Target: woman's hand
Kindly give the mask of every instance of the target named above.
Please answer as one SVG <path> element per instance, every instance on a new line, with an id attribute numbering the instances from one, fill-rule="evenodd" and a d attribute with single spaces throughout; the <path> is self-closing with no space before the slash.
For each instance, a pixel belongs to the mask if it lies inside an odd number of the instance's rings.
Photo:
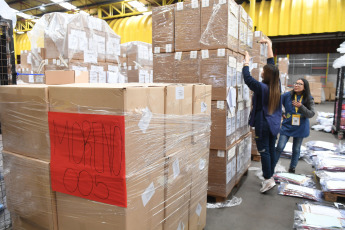
<path id="1" fill-rule="evenodd" d="M 245 65 L 249 65 L 250 59 L 249 53 L 246 51 L 245 54 Z"/>
<path id="2" fill-rule="evenodd" d="M 282 114 L 283 119 L 286 119 L 286 115 L 284 114 Z"/>
<path id="3" fill-rule="evenodd" d="M 263 39 L 259 41 L 259 43 L 263 43 L 268 45 L 268 46 L 272 47 L 272 42 L 269 40 L 267 39 Z"/>
<path id="4" fill-rule="evenodd" d="M 302 104 L 303 103 L 293 100 L 292 103 L 292 105 L 298 108 L 300 108 Z"/>

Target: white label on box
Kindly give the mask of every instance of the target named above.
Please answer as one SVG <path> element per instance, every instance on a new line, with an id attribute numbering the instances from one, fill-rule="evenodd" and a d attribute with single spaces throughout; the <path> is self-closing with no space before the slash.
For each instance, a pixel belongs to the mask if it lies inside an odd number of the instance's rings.
<path id="1" fill-rule="evenodd" d="M 145 83 L 145 71 L 141 71 L 143 70 L 139 71 L 139 83 Z"/>
<path id="2" fill-rule="evenodd" d="M 232 68 L 236 68 L 236 65 L 237 61 L 235 57 L 229 56 L 229 66 Z"/>
<path id="3" fill-rule="evenodd" d="M 224 105 L 225 107 L 224 102 L 225 101 L 217 101 L 217 109 L 225 110 L 224 109 Z"/>
<path id="4" fill-rule="evenodd" d="M 217 155 L 217 157 L 225 157 L 225 151 L 223 150 L 218 150 Z"/>
<path id="5" fill-rule="evenodd" d="M 199 169 L 200 171 L 204 169 L 206 165 L 206 160 L 204 159 L 200 159 L 199 165 Z"/>
<path id="6" fill-rule="evenodd" d="M 233 176 L 236 175 L 236 158 L 233 158 L 231 162 L 232 166 L 232 174 Z"/>
<path id="7" fill-rule="evenodd" d="M 176 87 L 176 100 L 184 99 L 184 87 Z"/>
<path id="8" fill-rule="evenodd" d="M 231 118 L 229 117 L 227 117 L 226 122 L 226 136 L 230 136 L 232 133 L 232 127 Z"/>
<path id="9" fill-rule="evenodd" d="M 38 75 L 37 77 L 36 75 L 36 83 L 42 83 L 43 85 L 44 81 L 44 77 L 42 75 Z"/>
<path id="10" fill-rule="evenodd" d="M 202 212 L 202 207 L 199 202 L 196 208 L 196 213 L 200 218 L 201 210 Z"/>
<path id="11" fill-rule="evenodd" d="M 209 58 L 209 51 L 207 50 L 202 50 L 202 58 L 205 59 Z"/>
<path id="12" fill-rule="evenodd" d="M 173 179 L 175 179 L 179 176 L 180 172 L 179 162 L 178 158 L 173 162 L 172 166 L 173 170 Z"/>
<path id="13" fill-rule="evenodd" d="M 243 98 L 245 101 L 249 101 L 250 97 L 250 91 L 248 86 L 246 85 L 244 85 L 243 88 Z"/>
<path id="14" fill-rule="evenodd" d="M 37 50 L 40 55 L 41 53 L 41 48 L 38 48 Z"/>
<path id="15" fill-rule="evenodd" d="M 58 58 L 58 60 L 56 60 L 56 65 L 59 66 L 61 65 L 61 62 Z"/>
<path id="16" fill-rule="evenodd" d="M 98 73 L 99 77 L 99 81 L 98 79 L 99 83 L 106 83 L 106 73 L 107 72 L 103 71 Z"/>
<path id="17" fill-rule="evenodd" d="M 34 75 L 29 75 L 29 83 L 34 83 Z"/>
<path id="18" fill-rule="evenodd" d="M 89 73 L 90 83 L 98 83 L 98 73 L 95 71 L 90 71 Z"/>
<path id="19" fill-rule="evenodd" d="M 155 192 L 155 189 L 153 181 L 146 189 L 142 195 L 141 195 L 142 197 L 142 201 L 144 206 L 144 208 L 153 196 Z"/>
<path id="20" fill-rule="evenodd" d="M 53 59 L 53 63 L 54 65 L 58 62 L 57 61 L 56 59 Z"/>
<path id="21" fill-rule="evenodd" d="M 175 55 L 175 59 L 177 60 L 181 60 L 182 56 L 182 52 L 176 52 Z"/>
<path id="22" fill-rule="evenodd" d="M 115 65 L 108 65 L 108 71 L 114 72 L 118 72 L 119 71 L 119 67 Z"/>
<path id="23" fill-rule="evenodd" d="M 126 77 L 123 75 L 119 73 L 118 76 L 118 83 L 128 83 L 128 79 L 126 82 Z"/>
<path id="24" fill-rule="evenodd" d="M 25 55 L 28 51 L 26 50 L 24 50 Z"/>
<path id="25" fill-rule="evenodd" d="M 97 53 L 93 52 L 95 51 L 89 50 L 85 50 L 84 53 L 84 62 L 87 63 L 97 63 Z"/>
<path id="26" fill-rule="evenodd" d="M 225 49 L 218 49 L 217 52 L 217 56 L 220 57 L 224 57 L 225 55 Z"/>
<path id="27" fill-rule="evenodd" d="M 199 6 L 198 4 L 198 0 L 192 0 L 191 5 L 193 9 L 196 8 L 200 7 Z"/>
<path id="28" fill-rule="evenodd" d="M 122 57 L 125 58 L 126 56 L 126 54 L 123 54 Z M 156 48 L 157 48 L 157 47 L 156 46 Z M 158 48 L 159 48 L 159 47 L 158 46 Z"/>
<path id="29" fill-rule="evenodd" d="M 236 152 L 236 146 L 234 147 L 229 150 L 228 149 L 228 154 L 227 159 L 228 161 L 235 156 Z"/>
<path id="30" fill-rule="evenodd" d="M 27 56 L 27 62 L 28 64 L 32 64 L 32 53 L 29 53 Z"/>
<path id="31" fill-rule="evenodd" d="M 128 66 L 128 70 L 132 70 L 132 66 Z"/>
<path id="32" fill-rule="evenodd" d="M 230 161 L 227 165 L 226 172 L 226 184 L 228 184 L 232 178 L 232 165 Z"/>
<path id="33" fill-rule="evenodd" d="M 184 230 L 185 228 L 185 226 L 183 222 L 181 220 L 178 226 L 177 230 Z"/>
<path id="34" fill-rule="evenodd" d="M 71 33 L 68 38 L 68 49 L 73 50 L 77 50 L 79 46 L 78 45 L 79 40 L 77 34 Z M 75 30 L 71 30 L 71 32 L 73 31 Z"/>
<path id="35" fill-rule="evenodd" d="M 258 63 L 253 63 L 252 66 L 253 69 L 258 68 Z"/>
<path id="36" fill-rule="evenodd" d="M 243 67 L 243 63 L 241 62 L 237 62 L 237 72 L 242 72 Z"/>
<path id="37" fill-rule="evenodd" d="M 177 5 L 177 9 L 178 11 L 183 10 L 183 2 L 178 2 Z"/>
<path id="38" fill-rule="evenodd" d="M 104 71 L 104 68 L 101 66 L 91 65 L 91 71 L 100 72 Z"/>
<path id="39" fill-rule="evenodd" d="M 201 102 L 201 113 L 203 113 L 207 111 L 207 104 L 205 102 Z"/>
<path id="40" fill-rule="evenodd" d="M 145 83 L 151 83 L 150 80 L 150 75 L 148 71 L 145 71 Z"/>
<path id="41" fill-rule="evenodd" d="M 255 34 L 254 32 L 255 37 L 260 37 L 261 33 L 261 31 L 255 31 Z"/>
<path id="42" fill-rule="evenodd" d="M 118 83 L 118 73 L 112 72 L 108 72 L 107 81 L 109 83 Z"/>
<path id="43" fill-rule="evenodd" d="M 202 7 L 209 7 L 209 0 L 202 0 Z"/>
<path id="44" fill-rule="evenodd" d="M 44 62 L 45 65 L 48 65 L 49 64 L 48 59 L 45 59 Z"/>
<path id="45" fill-rule="evenodd" d="M 196 59 L 197 57 L 197 51 L 191 51 L 190 54 L 190 59 Z"/>
<path id="46" fill-rule="evenodd" d="M 238 11 L 239 7 L 236 2 L 232 1 L 229 1 L 230 5 L 230 10 L 233 15 L 237 17 L 236 18 L 238 17 Z"/>
<path id="47" fill-rule="evenodd" d="M 138 70 L 138 66 L 136 64 L 134 67 L 135 70 Z"/>
<path id="48" fill-rule="evenodd" d="M 226 4 L 226 0 L 219 0 L 219 4 Z"/>
<path id="49" fill-rule="evenodd" d="M 143 108 L 142 115 L 142 117 L 139 122 L 138 125 L 138 126 L 143 133 L 146 133 L 147 129 L 149 126 L 150 122 L 152 118 L 152 114 L 149 108 L 147 106 L 144 110 Z"/>
<path id="50" fill-rule="evenodd" d="M 154 49 L 154 53 L 160 53 L 160 47 L 155 47 Z"/>

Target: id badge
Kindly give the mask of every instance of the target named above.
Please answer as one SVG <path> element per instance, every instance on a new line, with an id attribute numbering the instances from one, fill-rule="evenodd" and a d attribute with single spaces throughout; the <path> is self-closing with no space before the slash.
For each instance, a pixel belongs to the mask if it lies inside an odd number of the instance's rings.
<path id="1" fill-rule="evenodd" d="M 300 115 L 298 114 L 293 114 L 292 117 L 292 125 L 297 126 L 301 125 L 300 124 Z"/>

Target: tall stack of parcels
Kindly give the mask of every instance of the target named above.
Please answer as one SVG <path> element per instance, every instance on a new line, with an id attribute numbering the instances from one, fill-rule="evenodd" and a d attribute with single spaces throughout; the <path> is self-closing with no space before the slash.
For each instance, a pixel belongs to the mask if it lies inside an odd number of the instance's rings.
<path id="1" fill-rule="evenodd" d="M 206 224 L 207 187 L 211 102 L 211 86 L 196 84 L 183 85 L 163 84 L 71 84 L 52 86 L 38 85 L 2 86 L 0 92 L 0 100 L 4 150 L 4 164 L 8 206 L 11 213 L 14 229 L 50 229 L 54 230 L 99 229 L 113 230 L 162 229 L 203 229 Z"/>
<path id="2" fill-rule="evenodd" d="M 241 6 L 237 5 L 234 0 L 211 0 L 201 1 L 193 0 L 191 1 L 178 3 L 174 5 L 154 8 L 152 13 L 153 25 L 152 31 L 153 35 L 152 47 L 153 53 L 153 81 L 164 83 L 194 83 L 198 82 L 212 86 L 211 120 L 212 119 L 210 147 L 210 156 L 208 179 L 208 195 L 227 197 L 239 178 L 244 174 L 250 163 L 251 150 L 243 147 L 243 143 L 251 142 L 251 138 L 247 138 L 249 134 L 248 119 L 251 106 L 250 89 L 243 83 L 242 70 L 245 51 L 252 53 L 253 43 L 253 22 Z"/>
<path id="3" fill-rule="evenodd" d="M 304 78 L 309 82 L 310 90 L 311 94 L 314 99 L 314 102 L 319 104 L 320 103 L 321 103 L 322 94 L 323 88 L 322 87 L 321 76 L 312 76 L 308 75 Z M 335 89 L 334 91 L 334 96 L 335 94 Z M 327 91 L 326 89 L 325 94 Z M 330 83 L 329 86 L 331 85 Z M 333 86 L 333 83 L 332 84 Z M 326 98 L 327 100 L 327 97 Z"/>

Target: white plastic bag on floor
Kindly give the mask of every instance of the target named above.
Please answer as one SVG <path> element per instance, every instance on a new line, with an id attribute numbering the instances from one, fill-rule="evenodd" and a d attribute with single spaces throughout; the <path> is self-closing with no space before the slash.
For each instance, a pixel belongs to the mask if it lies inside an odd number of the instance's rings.
<path id="1" fill-rule="evenodd" d="M 207 204 L 207 208 L 211 209 L 222 208 L 232 207 L 240 205 L 242 202 L 242 198 L 239 198 L 234 196 L 231 200 L 228 200 L 224 202 L 219 202 L 214 204 L 208 203 Z"/>

